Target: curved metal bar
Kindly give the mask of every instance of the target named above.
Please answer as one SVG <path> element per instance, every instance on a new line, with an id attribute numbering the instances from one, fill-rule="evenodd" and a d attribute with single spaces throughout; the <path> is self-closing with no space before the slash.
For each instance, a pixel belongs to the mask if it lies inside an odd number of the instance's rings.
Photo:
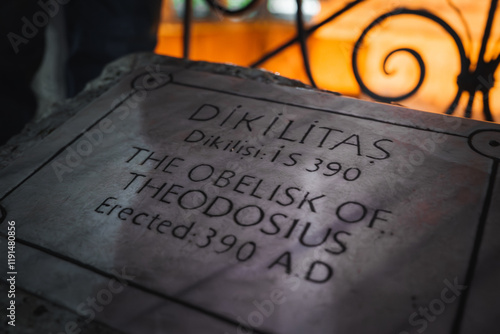
<path id="1" fill-rule="evenodd" d="M 484 33 L 481 44 L 481 48 L 479 53 L 478 60 L 474 74 L 474 78 L 479 78 L 491 75 L 491 79 L 494 80 L 494 76 L 493 75 L 496 70 L 498 66 L 498 59 L 494 59 L 493 61 L 487 62 L 484 58 L 491 33 L 492 25 L 495 17 L 496 9 L 498 5 L 498 0 L 491 0 L 490 7 L 488 14 L 487 21 L 485 26 Z M 493 86 L 493 82 L 487 84 L 481 89 L 483 96 L 483 114 L 488 121 L 493 121 L 493 118 L 491 114 L 489 103 L 489 92 Z"/>
<path id="2" fill-rule="evenodd" d="M 487 45 L 490 38 L 491 31 L 493 22 L 494 20 L 496 9 L 498 4 L 498 0 L 492 0 L 490 4 L 490 8 L 488 14 L 486 25 L 484 30 L 484 34 L 482 38 L 481 47 L 479 54 L 478 61 L 479 62 L 484 62 L 484 56 L 486 52 Z"/>
<path id="3" fill-rule="evenodd" d="M 491 113 L 489 101 L 489 95 L 490 91 L 484 91 L 482 92 L 483 100 L 483 113 L 486 120 L 492 122 L 494 121 L 493 117 Z"/>
<path id="4" fill-rule="evenodd" d="M 419 80 L 416 86 L 409 92 L 395 97 L 391 97 L 389 102 L 397 102 L 405 99 L 411 96 L 420 88 L 423 83 L 425 77 L 426 71 L 425 63 L 419 53 L 414 50 L 409 48 L 402 48 L 391 51 L 384 60 L 383 66 L 384 74 L 391 75 L 386 69 L 386 65 L 389 58 L 394 54 L 400 52 L 406 52 L 411 54 L 417 61 L 419 65 L 420 71 Z M 376 97 L 372 96 L 372 98 L 379 99 L 382 101 L 387 98 L 380 95 L 373 93 Z"/>
<path id="5" fill-rule="evenodd" d="M 212 9 L 219 12 L 223 13 L 224 15 L 231 16 L 237 16 L 243 14 L 243 13 L 252 9 L 258 5 L 261 0 L 252 0 L 245 6 L 237 9 L 231 10 L 224 6 L 219 4 L 217 0 L 205 0 Z"/>
<path id="6" fill-rule="evenodd" d="M 343 14 L 362 2 L 367 0 L 356 0 L 349 3 L 341 9 L 335 12 L 322 21 L 316 24 L 305 30 L 306 38 L 311 34 L 326 24 L 330 22 Z M 262 56 L 261 58 L 249 65 L 249 67 L 254 68 L 262 64 L 271 58 L 275 56 L 283 51 L 295 43 L 299 41 L 299 37 L 295 36 L 284 43 L 278 47 Z"/>
<path id="7" fill-rule="evenodd" d="M 472 38 L 472 33 L 471 33 L 469 25 L 468 25 L 462 12 L 457 5 L 456 5 L 451 1 L 453 0 L 447 0 L 448 5 L 455 11 L 463 25 L 466 33 L 468 45 L 470 49 L 473 43 Z M 467 54 L 467 57 L 469 57 L 469 54 Z"/>
<path id="8" fill-rule="evenodd" d="M 374 99 L 384 102 L 394 102 L 403 100 L 413 95 L 421 86 L 425 77 L 425 64 L 417 51 L 409 48 L 403 48 L 392 51 L 384 60 L 384 68 L 388 58 L 396 52 L 404 51 L 409 53 L 416 59 L 419 64 L 420 70 L 420 77 L 416 86 L 408 93 L 393 97 L 379 95 L 368 88 L 361 77 L 359 72 L 357 60 L 358 56 L 358 52 L 366 36 L 375 26 L 379 25 L 385 20 L 391 17 L 401 15 L 414 15 L 429 19 L 439 25 L 451 36 L 455 43 L 460 57 L 461 67 L 461 74 L 468 73 L 470 62 L 467 56 L 461 39 L 449 24 L 437 16 L 425 10 L 415 10 L 403 7 L 395 9 L 378 17 L 365 28 L 355 44 L 352 56 L 352 66 L 355 77 L 363 92 Z M 452 113 L 454 112 L 448 109 L 447 113 Z M 450 107 L 457 104 L 453 103 Z"/>
<path id="9" fill-rule="evenodd" d="M 472 114 L 472 110 L 473 104 L 475 97 L 476 92 L 474 90 L 473 92 L 469 92 L 469 97 L 468 102 L 466 107 L 464 116 L 467 118 L 471 118 Z"/>
<path id="10" fill-rule="evenodd" d="M 445 113 L 449 115 L 453 114 L 454 110 L 457 108 L 461 97 L 463 93 L 463 89 L 459 87 L 456 94 L 454 99 L 447 109 Z"/>
<path id="11" fill-rule="evenodd" d="M 500 56 L 498 56 L 489 62 L 490 67 L 489 72 L 489 80 L 491 80 L 485 88 L 484 86 L 482 91 L 483 97 L 483 114 L 486 120 L 489 121 L 494 122 L 495 120 L 491 112 L 490 105 L 490 97 L 489 95 L 494 85 L 494 75 L 500 63 Z"/>
<path id="12" fill-rule="evenodd" d="M 308 54 L 307 46 L 306 41 L 307 37 L 304 28 L 303 18 L 302 11 L 302 0 L 296 0 L 297 4 L 296 23 L 297 30 L 297 34 L 299 41 L 303 62 L 304 68 L 310 82 L 313 87 L 317 87 L 311 72 Z"/>

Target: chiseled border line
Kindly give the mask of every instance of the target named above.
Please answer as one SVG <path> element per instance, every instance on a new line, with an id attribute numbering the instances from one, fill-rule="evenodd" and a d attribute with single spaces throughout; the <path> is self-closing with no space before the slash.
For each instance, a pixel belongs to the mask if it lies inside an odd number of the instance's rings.
<path id="1" fill-rule="evenodd" d="M 452 328 L 450 332 L 452 334 L 460 333 L 461 326 L 469 294 L 472 288 L 472 284 L 479 256 L 483 236 L 488 216 L 489 209 L 492 201 L 494 185 L 498 171 L 499 162 L 498 159 L 494 159 L 491 168 L 489 180 L 485 199 L 477 228 L 472 251 L 470 256 L 464 284 L 467 288 L 460 297 L 459 303 Z"/>
<path id="2" fill-rule="evenodd" d="M 470 136 L 466 136 L 454 133 L 430 129 L 362 116 L 349 114 L 335 110 L 331 110 L 278 101 L 266 98 L 258 97 L 185 83 L 175 82 L 171 73 L 169 73 L 169 81 L 153 89 L 164 87 L 168 83 L 194 89 L 198 89 L 266 102 L 290 106 L 304 109 L 360 119 L 418 130 L 454 136 L 468 139 L 468 143 L 472 150 L 493 160 L 485 199 L 480 217 L 470 258 L 466 273 L 465 284 L 468 288 L 460 298 L 458 309 L 450 333 L 459 333 L 470 289 L 478 259 L 482 240 L 490 206 L 492 201 L 494 185 L 498 171 L 499 159 L 484 155 L 472 145 L 471 139 L 475 134 L 484 130 L 475 131 Z M 135 87 L 137 80 L 148 73 L 142 73 L 134 78 L 131 85 L 132 89 L 126 98 L 119 103 L 70 141 L 3 196 L 0 200 L 1 202 L 52 161 L 66 149 L 73 144 L 102 120 L 108 116 L 137 92 L 141 88 Z M 133 282 L 129 282 L 130 285 L 140 290 L 182 305 L 217 319 L 236 326 L 241 325 L 232 319 L 206 309 L 165 294 Z M 16 238 L 19 243 L 76 265 L 108 278 L 115 278 L 113 275 L 75 259 L 22 239 Z M 6 217 L 7 213 L 4 207 L 0 205 L 0 225 Z M 254 329 L 254 332 L 262 334 L 271 334 L 262 330 Z M 1 236 L 8 238 L 5 234 L 0 232 Z"/>

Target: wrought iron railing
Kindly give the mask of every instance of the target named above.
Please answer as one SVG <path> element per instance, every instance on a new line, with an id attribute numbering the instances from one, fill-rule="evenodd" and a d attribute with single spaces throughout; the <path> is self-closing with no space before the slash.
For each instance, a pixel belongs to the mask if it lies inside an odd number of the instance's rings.
<path id="1" fill-rule="evenodd" d="M 471 52 L 467 52 L 459 33 L 449 24 L 439 16 L 426 9 L 413 9 L 405 7 L 395 8 L 379 16 L 369 24 L 365 28 L 355 43 L 352 53 L 352 70 L 362 92 L 368 96 L 378 101 L 391 103 L 404 101 L 414 95 L 421 87 L 426 75 L 426 65 L 420 53 L 414 49 L 408 47 L 395 49 L 387 54 L 383 62 L 382 69 L 387 75 L 386 63 L 394 54 L 404 52 L 412 56 L 417 61 L 420 72 L 418 82 L 409 92 L 395 96 L 388 96 L 377 93 L 370 89 L 363 79 L 359 70 L 358 59 L 359 51 L 368 33 L 373 29 L 393 17 L 401 15 L 409 15 L 427 19 L 441 27 L 453 40 L 459 57 L 460 65 L 460 71 L 456 79 L 456 93 L 450 105 L 443 111 L 447 114 L 456 114 L 459 101 L 466 92 L 469 97 L 463 116 L 470 118 L 474 102 L 478 95 L 482 95 L 482 111 L 485 120 L 494 121 L 490 106 L 490 94 L 494 84 L 494 74 L 500 62 L 500 52 L 496 54 L 489 60 L 485 59 L 486 50 L 491 38 L 492 27 L 496 12 L 498 0 L 491 0 L 490 2 L 478 57 L 473 61 Z M 368 2 L 364 0 L 356 0 L 348 3 L 319 22 L 307 27 L 304 23 L 302 8 L 302 0 L 296 0 L 297 10 L 295 19 L 296 35 L 262 56 L 257 60 L 251 63 L 249 67 L 255 68 L 297 43 L 300 47 L 303 67 L 312 86 L 317 87 L 310 65 L 306 41 L 314 32 L 342 16 L 354 8 Z M 183 57 L 189 59 L 191 34 L 192 16 L 192 0 L 185 0 L 183 22 Z M 230 9 L 215 0 L 205 0 L 210 7 L 217 12 L 227 16 L 241 15 L 254 9 L 261 0 L 251 0 L 240 8 Z M 454 7 L 461 17 L 461 12 L 448 0 L 449 4 Z M 467 25 L 463 19 L 467 31 L 469 32 Z"/>

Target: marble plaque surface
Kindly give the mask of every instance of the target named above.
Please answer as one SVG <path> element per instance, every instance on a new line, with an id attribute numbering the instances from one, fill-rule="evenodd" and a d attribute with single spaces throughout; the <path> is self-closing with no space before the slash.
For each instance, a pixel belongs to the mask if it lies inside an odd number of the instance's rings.
<path id="1" fill-rule="evenodd" d="M 332 93 L 269 84 L 169 66 L 152 65 L 131 74 L 0 173 L 0 200 L 2 215 L 0 246 L 6 263 L 9 232 L 15 230 L 15 268 L 1 272 L 3 281 L 15 274 L 16 286 L 78 313 L 86 323 L 96 319 L 124 333 L 422 333 L 495 333 L 500 307 L 500 180 L 497 167 L 500 157 L 500 125 L 422 112 L 338 96 Z M 61 324 L 61 332 L 79 329 L 79 323 Z"/>

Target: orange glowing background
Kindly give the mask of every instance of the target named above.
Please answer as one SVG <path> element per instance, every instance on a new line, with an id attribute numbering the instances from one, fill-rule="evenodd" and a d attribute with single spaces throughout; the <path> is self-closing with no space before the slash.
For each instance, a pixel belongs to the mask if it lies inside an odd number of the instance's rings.
<path id="1" fill-rule="evenodd" d="M 382 69 L 382 64 L 388 52 L 403 47 L 412 48 L 422 56 L 426 66 L 426 74 L 423 85 L 416 94 L 400 103 L 406 107 L 434 112 L 444 112 L 453 99 L 457 90 L 456 80 L 460 70 L 459 56 L 453 40 L 440 26 L 430 20 L 408 15 L 400 15 L 387 20 L 368 34 L 360 51 L 358 62 L 361 76 L 369 88 L 379 94 L 393 96 L 410 91 L 417 83 L 420 71 L 416 60 L 406 53 L 395 54 L 388 61 L 387 68 L 391 75 L 386 75 Z M 448 23 L 460 36 L 473 65 L 477 59 L 489 7 L 489 1 L 453 0 L 372 0 L 357 6 L 315 32 L 307 41 L 313 75 L 319 88 L 336 91 L 346 95 L 366 99 L 370 98 L 362 94 L 353 74 L 351 57 L 354 45 L 364 29 L 377 17 L 397 7 L 422 8 L 432 12 Z M 194 19 L 191 30 L 190 59 L 233 64 L 247 66 L 297 34 L 293 18 L 284 19 L 270 13 L 268 0 L 264 0 L 255 11 L 237 19 L 216 15 Z M 182 19 L 176 11 L 182 0 L 164 0 L 161 22 L 158 33 L 157 53 L 182 58 Z M 260 66 L 266 70 L 309 83 L 303 67 L 299 46 L 295 44 Z M 349 0 L 315 0 L 320 9 L 306 24 L 310 25 L 316 23 L 345 6 Z M 494 22 L 489 45 L 485 57 L 487 61 L 500 50 L 500 24 L 497 17 Z M 496 85 L 490 93 L 490 106 L 496 122 L 500 122 L 500 85 Z M 473 108 L 472 118 L 482 119 L 482 98 L 478 92 Z M 454 115 L 462 116 L 469 96 L 465 92 Z M 293 1 L 281 0 L 285 9 Z"/>

